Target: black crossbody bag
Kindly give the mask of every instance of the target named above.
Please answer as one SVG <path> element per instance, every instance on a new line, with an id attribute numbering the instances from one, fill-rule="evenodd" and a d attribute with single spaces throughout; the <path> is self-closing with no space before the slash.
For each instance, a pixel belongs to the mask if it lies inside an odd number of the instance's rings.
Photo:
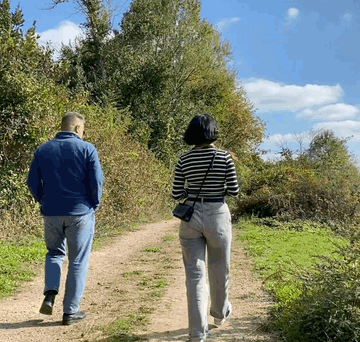
<path id="1" fill-rule="evenodd" d="M 217 152 L 218 151 L 216 151 L 210 164 L 206 172 L 205 176 L 201 185 L 198 193 L 192 205 L 185 204 L 186 199 L 184 203 L 179 203 L 172 212 L 174 216 L 186 222 L 189 222 L 191 218 L 194 211 L 194 207 L 203 186 L 206 178 L 208 174 L 209 170 L 213 168 L 213 166 Z"/>

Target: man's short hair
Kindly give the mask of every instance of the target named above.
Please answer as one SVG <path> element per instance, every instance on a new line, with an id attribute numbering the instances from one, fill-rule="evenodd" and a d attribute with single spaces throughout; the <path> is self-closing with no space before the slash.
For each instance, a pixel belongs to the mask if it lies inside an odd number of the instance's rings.
<path id="1" fill-rule="evenodd" d="M 85 120 L 84 116 L 79 113 L 75 112 L 68 112 L 66 113 L 65 113 L 62 119 L 61 126 L 62 129 L 67 129 L 71 127 L 77 119 L 79 119 L 84 122 L 85 122 Z"/>
<path id="2" fill-rule="evenodd" d="M 217 140 L 218 134 L 218 126 L 216 120 L 209 115 L 211 114 L 206 113 L 197 115 L 191 120 L 189 125 L 184 135 L 184 140 L 186 144 L 191 145 L 200 145 L 206 143 L 211 143 Z"/>

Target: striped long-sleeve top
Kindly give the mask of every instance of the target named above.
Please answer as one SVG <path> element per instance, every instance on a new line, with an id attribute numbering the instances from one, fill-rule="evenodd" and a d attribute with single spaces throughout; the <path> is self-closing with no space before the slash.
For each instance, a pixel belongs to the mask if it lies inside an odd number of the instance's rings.
<path id="1" fill-rule="evenodd" d="M 216 156 L 214 161 L 213 168 L 209 170 L 198 198 L 222 198 L 226 195 L 234 197 L 238 196 L 239 189 L 234 164 L 229 153 L 227 151 L 216 149 L 213 145 L 209 145 L 199 149 L 193 149 L 186 153 L 180 157 L 175 169 L 175 174 L 172 193 L 174 199 L 179 200 L 190 197 L 195 199 L 203 180 L 216 151 Z"/>

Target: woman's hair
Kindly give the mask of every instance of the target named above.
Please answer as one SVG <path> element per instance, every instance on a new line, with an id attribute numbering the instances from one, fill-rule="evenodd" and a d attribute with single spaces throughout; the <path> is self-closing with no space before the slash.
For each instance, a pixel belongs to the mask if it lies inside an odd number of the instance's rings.
<path id="1" fill-rule="evenodd" d="M 213 142 L 217 140 L 218 132 L 218 126 L 216 120 L 206 113 L 197 115 L 191 120 L 189 125 L 184 135 L 184 140 L 186 144 L 191 145 L 200 145 L 205 143 L 209 143 Z"/>

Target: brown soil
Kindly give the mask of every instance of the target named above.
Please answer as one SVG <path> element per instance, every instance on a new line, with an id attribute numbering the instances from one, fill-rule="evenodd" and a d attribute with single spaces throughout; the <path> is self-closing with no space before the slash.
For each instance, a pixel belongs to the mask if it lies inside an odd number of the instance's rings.
<path id="1" fill-rule="evenodd" d="M 64 278 L 66 274 L 65 267 L 60 292 L 56 299 L 54 314 L 50 316 L 43 316 L 38 312 L 43 296 L 43 273 L 33 281 L 25 284 L 16 295 L 0 301 L 0 342 L 15 342 L 19 341 L 30 342 L 70 341 L 93 342 L 133 341 L 187 341 L 187 309 L 186 304 L 184 271 L 181 258 L 181 251 L 177 237 L 178 220 L 174 219 L 143 226 L 137 230 L 115 238 L 100 250 L 92 252 L 86 288 L 80 309 L 86 311 L 87 317 L 84 321 L 68 326 L 61 326 Z M 220 328 L 215 328 L 210 317 L 211 341 L 223 342 L 240 341 L 280 341 L 276 337 L 262 330 L 262 324 L 266 318 L 268 308 L 271 304 L 261 290 L 261 283 L 253 275 L 251 262 L 245 255 L 240 244 L 234 239 L 232 257 L 230 299 L 232 303 L 233 313 L 230 319 Z M 136 330 L 119 334 L 107 328 L 115 322 L 132 314 L 143 319 L 148 318 L 146 326 L 142 325 Z M 156 285 L 157 280 L 165 279 L 168 284 L 164 293 L 160 298 Z M 163 240 L 167 235 L 172 237 L 167 243 Z"/>

